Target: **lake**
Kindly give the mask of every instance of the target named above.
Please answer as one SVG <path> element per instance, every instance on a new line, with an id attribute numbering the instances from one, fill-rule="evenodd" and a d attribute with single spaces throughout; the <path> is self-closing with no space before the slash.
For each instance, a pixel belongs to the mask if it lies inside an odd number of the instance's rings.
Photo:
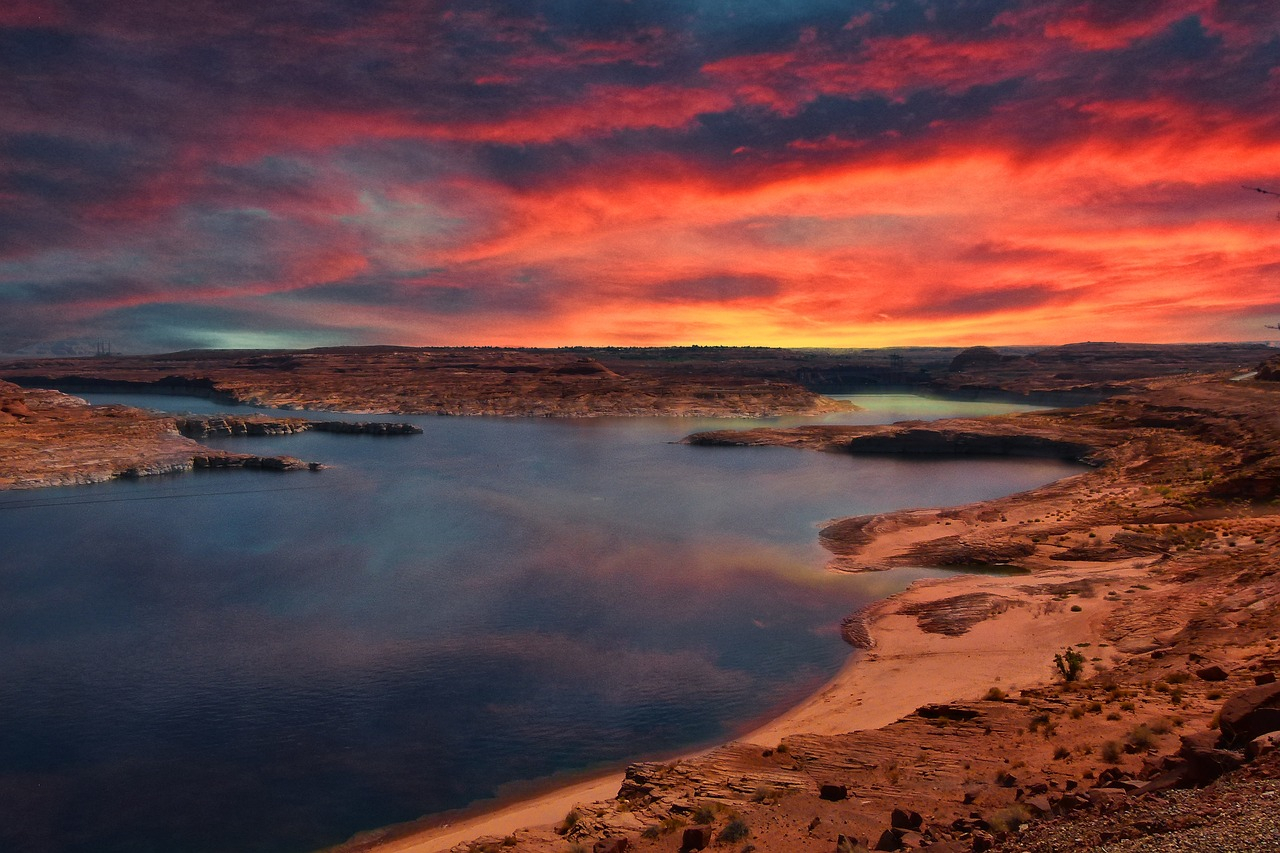
<path id="1" fill-rule="evenodd" d="M 697 429 L 807 422 L 673 419 L 546 420 L 394 416 L 421 424 L 424 435 L 386 438 L 324 434 L 210 440 L 208 444 L 265 455 L 287 454 L 333 466 L 319 473 L 205 472 L 0 495 L 0 850 L 40 853 L 211 853 L 215 851 L 298 853 L 342 841 L 357 831 L 464 806 L 511 790 L 510 784 L 596 769 L 729 739 L 804 698 L 834 673 L 850 653 L 837 631 L 843 615 L 939 571 L 907 569 L 861 576 L 829 573 L 815 534 L 826 519 L 904 507 L 966 503 L 1031 488 L 1079 471 L 1075 465 L 1047 460 L 851 457 L 775 448 L 697 448 L 671 443 Z M 1022 406 L 888 395 L 856 398 L 867 410 L 824 420 L 866 423 L 1019 410 Z M 175 411 L 225 411 L 228 407 L 195 398 L 81 395 Z"/>

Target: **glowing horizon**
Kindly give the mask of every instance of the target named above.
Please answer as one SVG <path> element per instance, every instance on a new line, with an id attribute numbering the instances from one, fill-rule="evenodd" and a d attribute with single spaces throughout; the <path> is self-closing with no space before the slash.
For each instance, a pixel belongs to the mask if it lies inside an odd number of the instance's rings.
<path id="1" fill-rule="evenodd" d="M 0 220 L 0 351 L 39 350 L 65 340 L 110 339 L 118 350 L 153 351 L 208 346 L 311 346 L 353 344 L 558 346 L 704 344 L 832 347 L 1262 340 L 1280 312 L 1280 200 L 1244 191 L 1242 185 L 1280 188 L 1280 13 L 1261 0 L 1148 0 L 1136 3 L 918 0 L 715 4 L 703 0 L 423 3 L 406 0 L 88 4 L 67 0 L 17 0 L 0 11 L 0 38 L 12 92 L 0 102 L 4 206 Z"/>

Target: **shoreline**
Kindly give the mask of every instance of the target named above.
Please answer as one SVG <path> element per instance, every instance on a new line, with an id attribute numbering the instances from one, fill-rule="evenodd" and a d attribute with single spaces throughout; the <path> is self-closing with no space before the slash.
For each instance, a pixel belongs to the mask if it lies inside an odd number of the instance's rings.
<path id="1" fill-rule="evenodd" d="M 1280 470 L 1260 448 L 1273 448 L 1272 388 L 1200 378 L 1087 408 L 923 425 L 773 429 L 713 436 L 711 443 L 773 445 L 842 452 L 929 452 L 1035 455 L 1088 449 L 1091 470 L 1024 493 L 961 507 L 906 510 L 834 521 L 821 532 L 834 570 L 860 572 L 906 565 L 1005 564 L 1028 573 L 926 579 L 864 610 L 872 647 L 849 657 L 835 677 L 802 703 L 732 742 L 669 764 L 631 765 L 620 790 L 609 791 L 617 776 L 580 788 L 559 789 L 454 826 L 410 831 L 383 842 L 334 849 L 391 853 L 514 849 L 554 853 L 567 844 L 626 836 L 639 852 L 670 849 L 666 835 L 691 822 L 731 825 L 747 817 L 754 838 L 786 839 L 792 850 L 829 850 L 835 828 L 874 840 L 890 809 L 912 808 L 928 815 L 934 839 L 984 832 L 960 819 L 1020 807 L 1023 773 L 1032 772 L 1037 792 L 1091 784 L 1105 769 L 1143 779 L 1143 758 L 1185 725 L 1207 727 L 1221 689 L 1191 679 L 1206 658 L 1229 662 L 1227 677 L 1243 687 L 1251 671 L 1268 674 L 1280 648 L 1263 604 L 1277 600 L 1242 565 L 1270 566 L 1269 548 L 1280 521 L 1274 510 L 1241 514 L 1234 501 L 1263 499 L 1280 487 Z M 849 807 L 822 806 L 836 823 L 815 836 L 817 801 L 849 799 Z M 1058 656 L 1085 648 L 1078 688 Z M 1259 622 L 1248 645 L 1219 626 Z M 1148 746 L 1120 751 L 1121 742 L 1137 738 Z M 572 809 L 578 822 L 552 830 Z M 1185 431 L 1193 411 L 1198 430 Z M 1135 714 L 1156 714 L 1141 726 Z"/>
<path id="2" fill-rule="evenodd" d="M 808 697 L 775 718 L 722 745 L 680 754 L 669 762 L 702 759 L 727 746 L 750 744 L 769 749 L 797 735 L 835 735 L 880 729 L 895 723 L 923 706 L 979 699 L 993 685 L 1009 691 L 1036 689 L 1054 681 L 1052 653 L 1072 643 L 1097 643 L 1112 606 L 1104 602 L 1087 613 L 1035 605 L 1033 593 L 1018 592 L 1030 575 L 973 575 L 918 580 L 908 588 L 868 606 L 866 615 L 875 646 L 869 650 L 853 649 L 836 674 Z M 414 829 L 414 822 L 382 829 L 391 836 L 379 840 L 364 834 L 325 851 L 334 853 L 441 853 L 480 838 L 509 837 L 520 830 L 543 829 L 560 823 L 570 811 L 615 799 L 624 780 L 624 773 L 614 771 L 484 810 L 442 825 Z M 924 605 L 967 592 L 1019 596 L 1022 603 L 956 637 L 921 631 L 915 618 L 898 612 L 905 606 Z M 1080 571 L 1045 572 L 1037 581 L 1067 582 L 1080 576 Z M 1115 565 L 1087 570 L 1116 575 Z M 980 657 L 985 663 L 976 669 L 971 663 Z M 911 679 L 901 678 L 910 669 Z"/>

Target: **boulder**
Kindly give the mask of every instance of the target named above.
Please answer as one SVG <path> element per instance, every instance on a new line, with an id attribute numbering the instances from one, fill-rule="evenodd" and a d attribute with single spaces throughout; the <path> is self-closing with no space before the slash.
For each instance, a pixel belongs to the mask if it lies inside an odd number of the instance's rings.
<path id="1" fill-rule="evenodd" d="M 903 842 L 899 836 L 890 829 L 885 829 L 876 844 L 872 849 L 876 851 L 897 851 L 904 848 Z"/>
<path id="2" fill-rule="evenodd" d="M 1219 665 L 1211 665 L 1195 671 L 1196 676 L 1203 680 L 1210 682 L 1218 682 L 1227 680 L 1229 677 L 1229 673 Z"/>
<path id="3" fill-rule="evenodd" d="M 1274 673 L 1266 672 L 1254 676 L 1255 685 L 1259 686 L 1276 683 L 1276 677 Z"/>
<path id="4" fill-rule="evenodd" d="M 1271 732 L 1257 737 L 1251 740 L 1245 748 L 1245 755 L 1251 760 L 1280 748 L 1280 732 Z"/>
<path id="5" fill-rule="evenodd" d="M 1088 797 L 1089 803 L 1100 812 L 1105 813 L 1116 810 L 1128 797 L 1128 792 L 1118 788 L 1096 788 L 1089 792 Z"/>
<path id="6" fill-rule="evenodd" d="M 891 813 L 891 827 L 901 829 L 910 830 L 919 832 L 923 825 L 923 819 L 921 815 L 914 811 L 895 808 Z"/>
<path id="7" fill-rule="evenodd" d="M 687 827 L 683 833 L 680 850 L 687 853 L 704 849 L 711 844 L 713 833 L 713 827 L 705 825 Z"/>
<path id="8" fill-rule="evenodd" d="M 1051 804 L 1047 796 L 1039 795 L 1035 795 L 1025 799 L 1024 803 L 1028 808 L 1039 816 L 1043 816 L 1051 813 Z"/>
<path id="9" fill-rule="evenodd" d="M 976 853 L 983 853 L 994 848 L 996 841 L 995 837 L 989 833 L 979 830 L 974 832 L 972 836 L 971 849 Z"/>
<path id="10" fill-rule="evenodd" d="M 834 784 L 824 784 L 820 786 L 819 795 L 820 799 L 836 802 L 848 799 L 849 795 L 847 786 Z"/>
<path id="11" fill-rule="evenodd" d="M 1190 735 L 1182 736 L 1178 755 L 1186 761 L 1182 783 L 1193 785 L 1204 785 L 1213 781 L 1224 773 L 1237 768 L 1243 763 L 1243 756 L 1237 752 L 1217 747 L 1218 739 L 1211 730 Z"/>
<path id="12" fill-rule="evenodd" d="M 1268 684 L 1247 689 L 1234 694 L 1225 701 L 1219 714 L 1221 737 L 1218 746 L 1229 748 L 1243 745 L 1263 734 L 1280 730 L 1280 684 Z"/>

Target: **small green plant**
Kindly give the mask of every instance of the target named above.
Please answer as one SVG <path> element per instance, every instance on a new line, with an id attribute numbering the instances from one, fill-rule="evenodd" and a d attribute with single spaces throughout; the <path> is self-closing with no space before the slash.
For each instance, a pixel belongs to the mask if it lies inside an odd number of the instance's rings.
<path id="1" fill-rule="evenodd" d="M 556 832 L 561 835 L 565 835 L 577 825 L 581 819 L 581 815 L 575 810 L 571 810 L 556 828 Z"/>
<path id="2" fill-rule="evenodd" d="M 1071 612 L 1082 612 L 1083 608 L 1077 604 L 1073 604 L 1070 608 Z"/>
<path id="3" fill-rule="evenodd" d="M 756 788 L 751 798 L 753 802 L 762 803 L 770 801 L 775 801 L 783 794 L 780 789 L 770 786 L 761 786 Z"/>
<path id="4" fill-rule="evenodd" d="M 1146 751 L 1156 744 L 1156 738 L 1152 729 L 1145 724 L 1139 724 L 1132 729 L 1127 741 L 1137 749 Z"/>
<path id="5" fill-rule="evenodd" d="M 1118 741 L 1112 740 L 1108 740 L 1101 745 L 1100 754 L 1103 760 L 1113 764 L 1117 763 L 1122 753 L 1122 746 Z"/>
<path id="6" fill-rule="evenodd" d="M 1055 654 L 1054 659 L 1055 664 L 1065 682 L 1075 682 L 1082 672 L 1085 659 L 1083 654 L 1069 646 L 1065 649 L 1063 653 Z"/>
<path id="7" fill-rule="evenodd" d="M 705 803 L 698 806 L 692 815 L 692 819 L 695 824 L 705 824 L 713 822 L 716 816 L 716 810 L 710 805 Z"/>
<path id="8" fill-rule="evenodd" d="M 1007 695 L 1003 690 L 996 686 L 992 686 L 983 697 L 986 701 L 1000 701 L 1005 699 Z"/>
<path id="9" fill-rule="evenodd" d="M 994 812 L 989 820 L 990 826 L 998 832 L 1006 833 L 1017 830 L 1021 825 L 1029 822 L 1031 818 L 1029 810 L 1019 802 Z"/>
<path id="10" fill-rule="evenodd" d="M 750 827 L 740 818 L 733 818 L 724 828 L 718 836 L 718 840 L 722 842 L 733 842 L 741 840 L 750 835 Z"/>

